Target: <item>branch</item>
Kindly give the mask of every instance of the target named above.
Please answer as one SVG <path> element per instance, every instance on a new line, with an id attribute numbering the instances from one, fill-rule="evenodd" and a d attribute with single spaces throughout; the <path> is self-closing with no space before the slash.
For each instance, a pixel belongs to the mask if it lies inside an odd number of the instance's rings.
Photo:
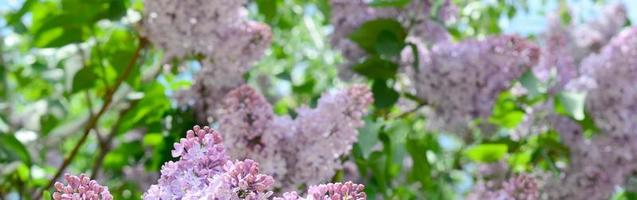
<path id="1" fill-rule="evenodd" d="M 140 100 L 136 100 L 132 102 L 131 101 L 130 106 L 120 112 L 117 120 L 111 129 L 106 139 L 100 142 L 100 151 L 96 159 L 94 160 L 91 175 L 91 179 L 97 179 L 98 173 L 105 157 L 108 152 L 109 152 L 111 148 L 111 144 L 114 138 L 117 134 L 122 123 L 125 115 L 132 110 L 139 101 Z"/>
<path id="2" fill-rule="evenodd" d="M 93 164 L 91 175 L 91 179 L 97 179 L 101 167 L 104 159 L 106 155 L 111 149 L 111 144 L 115 137 L 119 131 L 123 119 L 125 115 L 133 109 L 138 103 L 141 99 L 136 99 L 138 100 L 131 101 L 129 106 L 123 110 L 120 111 L 118 120 L 115 123 L 104 142 L 105 143 L 100 143 L 100 152 L 97 157 Z M 159 65 L 155 71 L 150 74 L 149 79 L 143 80 L 143 82 L 155 80 L 161 74 L 162 70 L 162 65 Z"/>
<path id="3" fill-rule="evenodd" d="M 423 107 L 427 105 L 428 104 L 418 104 L 417 106 L 396 116 L 395 118 L 402 118 L 411 114 L 419 110 Z"/>
<path id="4" fill-rule="evenodd" d="M 108 88 L 104 97 L 104 103 L 98 112 L 90 118 L 87 124 L 83 130 L 83 134 L 79 141 L 74 147 L 69 155 L 63 162 L 55 174 L 42 190 L 36 194 L 34 199 L 39 199 L 42 197 L 42 193 L 49 188 L 55 183 L 56 179 L 60 177 L 65 170 L 75 157 L 77 154 L 80 148 L 86 140 L 90 132 L 90 130 L 94 128 L 98 121 L 101 116 L 105 113 L 109 106 L 112 102 L 114 94 L 121 85 L 128 77 L 134 69 L 136 61 L 139 56 L 141 51 L 147 44 L 147 40 L 142 38 L 139 45 L 128 63 L 127 67 L 121 76 L 119 76 L 115 83 L 112 87 Z"/>

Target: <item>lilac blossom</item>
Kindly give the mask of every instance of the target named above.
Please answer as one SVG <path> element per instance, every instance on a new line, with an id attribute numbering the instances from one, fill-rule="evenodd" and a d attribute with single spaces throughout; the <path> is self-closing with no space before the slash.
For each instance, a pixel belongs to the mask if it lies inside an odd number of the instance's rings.
<path id="1" fill-rule="evenodd" d="M 204 1 L 192 0 L 145 0 L 145 20 L 143 24 L 143 33 L 150 41 L 166 51 L 165 59 L 204 56 L 199 60 L 202 68 L 195 78 L 194 84 L 191 89 L 183 94 L 189 102 L 182 102 L 204 111 L 199 113 L 201 119 L 217 116 L 221 99 L 229 91 L 244 83 L 243 76 L 250 68 L 264 53 L 271 43 L 272 38 L 270 28 L 264 24 L 248 20 L 245 8 L 246 0 L 227 1 L 217 0 Z"/>
<path id="2" fill-rule="evenodd" d="M 360 184 L 356 184 L 351 182 L 347 182 L 345 183 L 336 183 L 322 184 L 309 187 L 307 197 L 303 197 L 299 196 L 296 192 L 289 192 L 282 195 L 284 196 L 274 198 L 274 200 L 366 200 L 366 195 L 364 192 L 364 186 Z"/>
<path id="3" fill-rule="evenodd" d="M 169 161 L 162 166 L 160 179 L 158 180 L 158 184 L 151 186 L 148 192 L 144 195 L 144 199 L 169 199 L 182 198 L 193 189 L 205 187 L 210 184 L 211 178 L 223 171 L 223 166 L 226 162 L 228 158 L 225 152 L 219 133 L 208 127 L 201 128 L 197 126 L 190 130 L 186 133 L 186 138 L 182 138 L 179 142 L 174 144 L 174 149 L 171 156 L 180 158 L 176 161 Z"/>
<path id="4" fill-rule="evenodd" d="M 576 47 L 575 49 L 577 52 L 576 59 L 579 60 L 587 56 L 591 53 L 597 52 L 609 42 L 615 35 L 619 33 L 626 23 L 627 19 L 627 15 L 625 5 L 618 3 L 617 3 L 606 6 L 602 11 L 602 15 L 598 18 L 585 24 L 573 27 L 571 33 Z"/>
<path id="5" fill-rule="evenodd" d="M 599 54 L 592 55 L 583 60 L 581 68 L 582 77 L 580 81 L 593 80 L 592 87 L 587 90 L 586 107 L 594 119 L 598 127 L 608 134 L 635 134 L 633 130 L 637 130 L 637 123 L 634 122 L 637 118 L 637 87 L 634 86 L 637 84 L 637 28 L 630 28 L 618 34 L 607 46 L 603 48 Z"/>
<path id="6" fill-rule="evenodd" d="M 637 135 L 632 134 L 628 135 L 615 135 L 603 133 L 598 134 L 589 139 L 584 137 L 584 130 L 573 120 L 563 117 L 552 117 L 551 121 L 554 122 L 551 126 L 559 133 L 562 141 L 569 147 L 570 153 L 570 163 L 559 177 L 548 179 L 547 183 L 543 189 L 543 193 L 550 199 L 607 199 L 614 193 L 617 186 L 623 186 L 629 176 L 637 171 L 637 159 L 634 154 L 637 150 Z"/>
<path id="7" fill-rule="evenodd" d="M 64 177 L 67 183 L 67 186 L 60 182 L 56 182 L 54 185 L 57 191 L 52 196 L 54 200 L 78 200 L 82 199 L 91 200 L 112 200 L 113 198 L 106 186 L 102 186 L 94 180 L 90 180 L 90 178 L 84 174 L 77 176 L 66 174 Z"/>
<path id="8" fill-rule="evenodd" d="M 520 77 L 524 72 L 537 63 L 539 51 L 535 45 L 517 36 L 500 36 L 488 38 L 484 40 L 468 40 L 457 44 L 443 43 L 432 47 L 430 51 L 421 53 L 418 70 L 412 74 L 417 96 L 428 102 L 432 109 L 428 114 L 428 125 L 431 129 L 459 133 L 464 133 L 474 119 L 487 119 L 491 114 L 492 108 L 499 94 L 510 87 L 513 81 Z"/>
<path id="9" fill-rule="evenodd" d="M 249 158 L 258 161 L 266 173 L 271 174 L 279 183 L 275 186 L 289 189 L 303 184 L 310 185 L 319 183 L 327 180 L 334 175 L 334 172 L 342 167 L 339 158 L 349 152 L 353 143 L 357 141 L 357 129 L 363 125 L 361 120 L 372 100 L 370 90 L 363 86 L 356 86 L 343 90 L 323 95 L 319 100 L 316 108 L 303 107 L 297 110 L 298 116 L 294 119 L 287 117 L 274 116 L 271 106 L 265 99 L 253 89 L 247 86 L 243 86 L 227 94 L 224 103 L 224 107 L 220 121 L 220 130 L 227 139 L 225 144 L 230 147 L 229 154 L 240 159 Z"/>
<path id="10" fill-rule="evenodd" d="M 484 199 L 501 200 L 537 200 L 540 196 L 540 192 L 538 184 L 536 179 L 530 176 L 521 174 L 514 176 L 502 182 L 494 181 L 482 181 L 478 183 L 467 197 L 468 200 L 480 200 Z"/>

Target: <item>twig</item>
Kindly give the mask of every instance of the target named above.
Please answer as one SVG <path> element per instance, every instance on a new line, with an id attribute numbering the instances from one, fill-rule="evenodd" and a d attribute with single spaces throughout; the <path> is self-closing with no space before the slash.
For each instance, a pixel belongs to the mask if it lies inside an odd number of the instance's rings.
<path id="1" fill-rule="evenodd" d="M 140 100 L 136 100 L 131 102 L 130 106 L 120 112 L 117 120 L 108 135 L 104 141 L 100 143 L 100 151 L 96 159 L 94 160 L 91 175 L 91 179 L 96 179 L 101 166 L 106 155 L 110 150 L 112 141 L 117 134 L 122 123 L 125 115 L 132 110 L 139 101 Z"/>
<path id="2" fill-rule="evenodd" d="M 94 117 L 93 108 L 92 97 L 91 99 L 90 94 L 88 90 L 86 91 L 85 91 L 87 103 L 89 111 L 89 118 L 93 118 Z M 97 138 L 100 143 L 103 142 L 103 139 L 101 135 L 98 130 L 99 129 L 94 129 L 96 132 Z"/>
<path id="3" fill-rule="evenodd" d="M 415 107 L 396 116 L 396 118 L 402 118 L 413 113 L 417 111 L 423 107 L 427 105 L 428 104 L 421 103 L 419 104 Z"/>
<path id="4" fill-rule="evenodd" d="M 141 38 L 140 43 L 130 60 L 127 67 L 121 76 L 119 76 L 114 85 L 107 90 L 104 99 L 104 103 L 98 112 L 94 116 L 90 118 L 87 124 L 83 130 L 83 134 L 79 141 L 74 147 L 69 155 L 63 162 L 55 174 L 42 190 L 36 194 L 34 199 L 40 199 L 44 191 L 51 187 L 57 178 L 59 178 L 78 153 L 79 149 L 83 144 L 86 140 L 90 132 L 90 130 L 94 128 L 97 123 L 99 119 L 106 111 L 109 106 L 112 102 L 114 94 L 121 85 L 127 78 L 132 72 L 135 65 L 136 61 L 139 56 L 142 49 L 146 46 L 147 40 Z"/>
<path id="5" fill-rule="evenodd" d="M 106 139 L 104 143 L 100 143 L 100 152 L 94 161 L 92 170 L 91 175 L 91 179 L 98 179 L 99 171 L 102 165 L 104 159 L 106 155 L 110 150 L 112 141 L 119 131 L 124 116 L 134 108 L 140 100 L 137 100 L 131 101 L 129 106 L 125 110 L 120 111 L 118 120 L 115 123 Z M 159 65 L 157 69 L 156 69 L 148 79 L 142 81 L 150 81 L 154 80 L 161 74 L 162 70 L 162 65 Z"/>

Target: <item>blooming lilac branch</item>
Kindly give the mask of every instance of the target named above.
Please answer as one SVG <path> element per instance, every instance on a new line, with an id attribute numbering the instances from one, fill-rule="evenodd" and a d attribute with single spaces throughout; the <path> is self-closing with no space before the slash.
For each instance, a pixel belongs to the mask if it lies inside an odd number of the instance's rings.
<path id="1" fill-rule="evenodd" d="M 219 199 L 223 200 L 248 199 L 252 200 L 269 199 L 274 194 L 271 190 L 275 180 L 270 175 L 260 174 L 260 164 L 250 159 L 242 161 L 230 161 L 225 153 L 220 134 L 211 128 L 195 126 L 192 130 L 188 131 L 185 138 L 174 144 L 173 157 L 180 158 L 176 161 L 169 161 L 162 166 L 161 175 L 157 185 L 152 185 L 142 198 L 146 200 L 189 199 Z M 364 199 L 363 186 L 349 182 L 344 184 L 339 183 L 315 186 L 310 187 L 308 199 Z M 289 193 L 275 199 L 291 199 L 297 193 Z"/>

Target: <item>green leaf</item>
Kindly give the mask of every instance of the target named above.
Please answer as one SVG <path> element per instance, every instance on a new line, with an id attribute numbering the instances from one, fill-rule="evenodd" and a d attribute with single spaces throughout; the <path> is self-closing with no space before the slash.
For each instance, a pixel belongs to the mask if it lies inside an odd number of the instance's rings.
<path id="1" fill-rule="evenodd" d="M 374 0 L 368 4 L 371 6 L 376 7 L 403 7 L 410 3 L 412 1 L 410 0 Z"/>
<path id="2" fill-rule="evenodd" d="M 307 80 L 302 84 L 300 85 L 294 85 L 293 88 L 292 87 L 294 93 L 308 94 L 312 94 L 315 86 L 316 84 L 316 80 L 312 78 L 311 78 Z"/>
<path id="3" fill-rule="evenodd" d="M 406 31 L 399 22 L 393 19 L 377 19 L 375 20 L 367 21 L 349 35 L 349 38 L 368 53 L 372 54 L 389 53 L 386 55 L 395 55 L 399 52 L 398 48 L 402 49 L 405 46 L 404 41 L 407 35 Z"/>
<path id="4" fill-rule="evenodd" d="M 143 145 L 145 146 L 149 146 L 153 147 L 162 144 L 163 138 L 162 134 L 158 133 L 149 133 L 145 135 L 144 136 L 143 141 Z"/>
<path id="5" fill-rule="evenodd" d="M 55 48 L 64 46 L 69 44 L 81 42 L 83 41 L 83 31 L 81 27 L 59 27 L 50 29 L 34 35 L 34 46 L 40 48 Z"/>
<path id="6" fill-rule="evenodd" d="M 257 7 L 259 12 L 260 13 L 264 15 L 267 21 L 271 22 L 277 14 L 278 1 L 276 0 L 256 0 Z"/>
<path id="7" fill-rule="evenodd" d="M 398 101 L 399 97 L 399 93 L 394 90 L 394 89 L 387 86 L 386 80 L 375 80 L 372 86 L 372 91 L 374 99 L 374 104 L 376 108 L 387 108 L 392 106 Z"/>
<path id="8" fill-rule="evenodd" d="M 381 129 L 382 125 L 382 124 L 374 121 L 370 119 L 365 119 L 365 126 L 359 129 L 358 140 L 358 145 L 359 143 L 361 153 L 364 158 L 369 158 L 369 156 L 373 150 L 373 149 L 378 143 L 378 135 Z"/>
<path id="9" fill-rule="evenodd" d="M 404 41 L 404 38 L 399 38 L 393 33 L 387 30 L 382 30 L 378 36 L 375 46 L 375 50 L 379 55 L 395 56 L 400 54 L 402 50 L 406 45 Z"/>
<path id="10" fill-rule="evenodd" d="M 470 159 L 476 162 L 480 162 L 485 163 L 495 162 L 501 160 L 506 154 L 508 150 L 508 146 L 505 144 L 482 144 L 471 147 L 465 153 L 468 157 Z"/>
<path id="11" fill-rule="evenodd" d="M 503 127 L 505 128 L 512 129 L 522 122 L 526 113 L 520 108 L 516 105 L 515 98 L 511 94 L 507 92 L 502 92 L 498 97 L 493 109 L 492 115 L 489 119 L 489 122 Z"/>
<path id="12" fill-rule="evenodd" d="M 421 183 L 426 189 L 431 189 L 433 180 L 431 178 L 431 166 L 427 158 L 426 152 L 430 147 L 426 138 L 412 138 L 406 141 L 406 147 L 413 161 L 413 167 L 410 173 L 409 177 L 410 181 L 417 181 Z"/>
<path id="13" fill-rule="evenodd" d="M 580 121 L 584 119 L 585 117 L 584 109 L 585 105 L 585 101 L 586 93 L 572 92 L 565 91 L 557 94 L 556 97 L 556 111 L 559 113 L 564 114 L 576 120 Z"/>
<path id="14" fill-rule="evenodd" d="M 291 75 L 289 71 L 283 71 L 283 72 L 276 74 L 276 77 L 282 80 L 291 81 L 292 79 Z"/>
<path id="15" fill-rule="evenodd" d="M 9 157 L 17 158 L 19 159 L 24 163 L 29 166 L 31 166 L 32 161 L 29 153 L 27 149 L 20 141 L 16 139 L 14 135 L 8 134 L 0 134 L 0 152 L 4 152 L 9 155 Z"/>
<path id="16" fill-rule="evenodd" d="M 535 76 L 531 70 L 529 70 L 523 74 L 520 78 L 519 80 L 523 87 L 527 89 L 531 96 L 534 96 L 542 94 L 547 92 L 547 87 Z"/>
<path id="17" fill-rule="evenodd" d="M 158 121 L 162 118 L 165 112 L 170 109 L 170 101 L 164 92 L 164 87 L 159 83 L 155 82 L 149 85 L 146 85 L 144 96 L 132 109 L 123 116 L 123 122 L 120 129 L 119 134 L 125 133 L 127 131 L 140 125 L 143 125 Z"/>
<path id="18" fill-rule="evenodd" d="M 95 83 L 97 75 L 95 73 L 92 67 L 85 67 L 81 69 L 75 74 L 75 75 L 73 79 L 72 86 L 72 93 L 76 93 L 86 89 L 89 89 L 95 86 Z"/>
<path id="19" fill-rule="evenodd" d="M 52 199 L 52 195 L 51 195 L 50 191 L 46 190 L 44 190 L 42 196 L 43 194 L 43 199 L 46 200 L 50 200 Z"/>
<path id="20" fill-rule="evenodd" d="M 371 79 L 389 79 L 394 78 L 398 68 L 398 66 L 396 63 L 376 57 L 370 57 L 363 62 L 354 66 L 353 69 L 356 72 Z"/>

